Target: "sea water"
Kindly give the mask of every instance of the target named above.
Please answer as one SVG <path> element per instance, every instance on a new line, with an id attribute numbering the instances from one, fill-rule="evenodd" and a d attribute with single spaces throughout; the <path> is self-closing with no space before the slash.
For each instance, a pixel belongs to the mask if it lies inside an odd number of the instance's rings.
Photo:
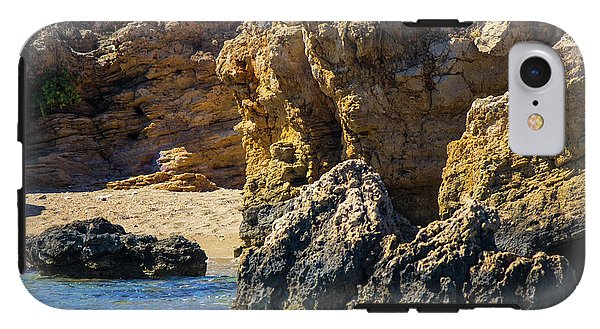
<path id="1" fill-rule="evenodd" d="M 201 277 L 176 277 L 156 279 L 115 280 L 95 279 L 75 279 L 40 276 L 36 271 L 28 271 L 21 275 L 23 282 L 30 293 L 41 302 L 52 307 L 67 309 L 228 309 L 235 298 L 236 288 L 236 278 L 232 276 L 212 275 Z"/>

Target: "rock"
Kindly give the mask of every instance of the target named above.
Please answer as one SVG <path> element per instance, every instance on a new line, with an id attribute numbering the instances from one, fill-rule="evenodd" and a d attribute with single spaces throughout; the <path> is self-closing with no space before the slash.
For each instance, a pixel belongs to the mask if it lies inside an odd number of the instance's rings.
<path id="1" fill-rule="evenodd" d="M 196 154 L 188 152 L 185 147 L 172 148 L 174 149 L 159 152 L 159 156 L 156 161 L 160 171 L 168 172 L 169 171 L 173 171 L 180 174 L 194 172 L 194 170 L 199 170 L 203 162 L 199 154 Z"/>
<path id="2" fill-rule="evenodd" d="M 189 241 L 179 234 L 162 240 L 158 240 L 151 250 L 151 253 L 154 263 L 151 270 L 147 271 L 147 276 L 152 277 L 179 276 L 205 276 L 207 267 L 206 262 L 207 256 L 197 243 Z"/>
<path id="3" fill-rule="evenodd" d="M 274 204 L 270 204 L 255 206 L 251 206 L 243 210 L 243 218 L 240 227 L 240 237 L 246 246 L 259 246 L 263 245 L 265 237 L 271 232 L 273 222 L 278 218 L 292 210 L 288 207 L 292 201 L 285 201 Z"/>
<path id="4" fill-rule="evenodd" d="M 239 246 L 235 246 L 233 249 L 233 257 L 236 258 L 240 257 L 243 251 L 244 247 L 240 245 Z"/>
<path id="5" fill-rule="evenodd" d="M 474 201 L 464 204 L 450 219 L 433 222 L 418 232 L 415 239 L 408 243 L 399 242 L 395 237 L 386 237 L 386 243 L 380 260 L 376 265 L 368 284 L 360 288 L 358 298 L 348 306 L 356 306 L 362 303 L 449 303 L 513 304 L 523 308 L 541 308 L 556 304 L 570 294 L 577 282 L 572 268 L 564 257 L 556 255 L 552 256 L 540 252 L 531 258 L 523 257 L 510 253 L 499 251 L 494 242 L 494 234 L 500 223 L 497 213 L 492 209 L 479 202 Z"/>
<path id="6" fill-rule="evenodd" d="M 461 292 L 463 284 L 468 281 L 470 268 L 477 263 L 483 250 L 495 250 L 494 233 L 500 223 L 496 211 L 476 202 L 471 202 L 462 207 L 449 220 L 433 222 L 418 232 L 415 239 L 408 243 L 403 243 L 394 236 L 387 237 L 382 256 L 374 267 L 374 271 L 368 283 L 360 289 L 358 303 L 463 303 Z"/>
<path id="7" fill-rule="evenodd" d="M 302 189 L 298 197 L 289 200 L 280 205 L 283 209 L 274 220 L 271 231 L 260 246 L 247 247 L 242 253 L 238 281 L 238 291 L 234 307 L 240 309 L 340 309 L 374 303 L 499 303 L 516 304 L 523 308 L 540 308 L 555 304 L 571 292 L 577 283 L 573 269 L 565 257 L 541 253 L 528 257 L 501 251 L 495 241 L 495 234 L 501 224 L 498 212 L 480 201 L 468 201 L 448 219 L 435 221 L 418 231 L 393 209 L 380 176 L 362 160 L 348 160 L 337 165 L 316 182 Z"/>
<path id="8" fill-rule="evenodd" d="M 504 252 L 484 252 L 483 258 L 474 266 L 469 271 L 470 280 L 464 289 L 464 299 L 469 303 L 515 304 L 525 308 L 544 308 L 552 306 L 564 299 L 574 290 L 577 280 L 567 261 L 564 257 L 556 255 L 550 256 L 541 252 L 536 254 L 531 258 L 521 257 L 512 253 Z"/>
<path id="9" fill-rule="evenodd" d="M 106 184 L 106 188 L 117 190 L 123 190 L 147 187 L 161 190 L 195 192 L 213 191 L 219 188 L 214 183 L 210 181 L 203 174 L 191 173 L 177 174 L 172 171 L 167 172 L 158 172 L 146 175 L 142 175 L 119 181 L 110 182 Z"/>
<path id="10" fill-rule="evenodd" d="M 416 229 L 394 211 L 380 176 L 361 160 L 349 160 L 337 165 L 317 181 L 301 190 L 299 196 L 285 203 L 286 210 L 273 222 L 273 230 L 267 237 L 261 247 L 247 248 L 242 255 L 238 283 L 238 293 L 233 307 L 255 309 L 341 309 L 357 294 L 357 286 L 366 282 L 381 251 L 381 242 L 384 236 L 393 234 L 403 241 L 411 241 Z"/>
<path id="11" fill-rule="evenodd" d="M 524 256 L 531 257 L 539 251 L 566 256 L 580 276 L 583 269 L 584 230 L 585 226 L 584 114 L 583 91 L 584 86 L 582 60 L 571 38 L 565 36 L 554 47 L 564 60 L 567 74 L 566 105 L 567 117 L 566 144 L 563 153 L 554 157 L 522 157 L 511 152 L 508 145 L 508 93 L 496 97 L 492 96 L 474 101 L 467 115 L 466 129 L 461 138 L 450 143 L 447 147 L 448 159 L 442 174 L 442 182 L 439 193 L 440 218 L 449 218 L 455 210 L 471 200 L 479 200 L 497 209 L 501 220 L 501 225 L 496 234 L 496 242 L 500 249 Z"/>
<path id="12" fill-rule="evenodd" d="M 212 191 L 218 189 L 217 185 L 212 182 L 202 174 L 194 173 L 204 169 L 201 158 L 197 154 L 189 153 L 183 146 L 166 151 L 161 151 L 157 163 L 160 167 L 160 171 L 152 174 L 141 175 L 118 181 L 109 182 L 106 186 L 110 189 L 120 190 L 147 187 L 164 190 L 175 191 L 189 191 L 193 192 L 202 191 Z"/>
<path id="13" fill-rule="evenodd" d="M 96 200 L 103 201 L 108 201 L 109 198 L 112 197 L 112 194 L 106 194 L 108 195 L 103 195 L 95 197 L 98 199 Z"/>
<path id="14" fill-rule="evenodd" d="M 26 258 L 28 263 L 42 275 L 52 275 L 79 278 L 111 278 L 115 279 L 138 278 L 155 278 L 167 276 L 203 276 L 206 272 L 206 255 L 197 243 L 188 240 L 181 236 L 174 236 L 161 240 L 149 235 L 135 235 L 127 232 L 119 225 L 115 225 L 102 218 L 95 218 L 90 220 L 80 221 L 75 221 L 66 225 L 49 229 L 37 236 L 26 238 Z"/>
<path id="15" fill-rule="evenodd" d="M 318 84 L 310 74 L 311 69 L 305 54 L 302 26 L 279 23 L 244 23 L 242 32 L 232 40 L 226 42 L 217 60 L 217 74 L 235 93 L 242 119 L 235 129 L 244 135 L 242 140 L 246 155 L 246 182 L 244 190 L 244 205 L 248 207 L 284 201 L 298 195 L 299 187 L 313 182 L 334 165 L 340 162 L 341 144 L 341 129 L 335 117 L 335 105 L 332 100 L 321 92 Z"/>
<path id="16" fill-rule="evenodd" d="M 534 40 L 552 45 L 558 41 L 564 35 L 564 31 L 550 24 L 541 24 L 538 22 L 523 22 L 490 21 L 486 22 L 479 22 L 475 23 L 475 29 L 476 33 L 474 43 L 479 51 L 485 53 L 490 53 L 497 56 L 507 56 L 511 48 L 515 43 Z"/>
<path id="17" fill-rule="evenodd" d="M 160 170 L 156 162 L 159 152 L 183 147 L 193 161 L 187 173 L 200 173 L 220 186 L 239 189 L 243 184 L 245 163 L 240 134 L 232 129 L 241 120 L 232 93 L 215 75 L 215 59 L 224 41 L 234 36 L 239 23 L 233 22 L 67 22 L 48 26 L 37 33 L 29 40 L 22 53 L 25 63 L 26 94 L 32 96 L 25 100 L 27 112 L 25 123 L 25 154 L 26 186 L 30 189 L 46 189 L 94 185 L 117 179 L 156 172 Z M 33 97 L 44 72 L 65 68 L 77 77 L 76 89 L 82 100 L 64 111 L 42 117 L 37 114 Z"/>
<path id="18" fill-rule="evenodd" d="M 564 32 L 546 25 L 507 22 L 494 27 L 486 23 L 477 23 L 465 30 L 433 28 L 409 29 L 396 23 L 383 22 L 250 23 L 243 24 L 234 40 L 226 42 L 217 60 L 217 75 L 234 91 L 243 121 L 235 128 L 242 133 L 247 162 L 243 201 L 246 208 L 274 205 L 298 195 L 301 186 L 315 181 L 335 164 L 353 158 L 364 159 L 383 179 L 395 208 L 414 224 L 423 225 L 439 218 L 437 194 L 442 180 L 440 174 L 446 163 L 446 144 L 461 137 L 467 112 L 476 98 L 506 93 L 507 87 L 507 58 L 505 51 L 514 43 L 534 36 L 544 36 L 539 41 L 554 45 Z M 252 217 L 248 222 L 260 222 Z M 255 208 L 247 214 L 257 213 Z"/>

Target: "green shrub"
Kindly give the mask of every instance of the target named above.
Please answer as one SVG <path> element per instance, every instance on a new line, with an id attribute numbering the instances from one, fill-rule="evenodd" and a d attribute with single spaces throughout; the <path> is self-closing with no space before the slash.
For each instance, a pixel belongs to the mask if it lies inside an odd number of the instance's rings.
<path id="1" fill-rule="evenodd" d="M 40 81 L 36 102 L 39 112 L 43 116 L 66 110 L 80 101 L 82 99 L 76 90 L 76 78 L 68 72 L 69 71 L 65 69 L 46 72 L 42 77 Z"/>

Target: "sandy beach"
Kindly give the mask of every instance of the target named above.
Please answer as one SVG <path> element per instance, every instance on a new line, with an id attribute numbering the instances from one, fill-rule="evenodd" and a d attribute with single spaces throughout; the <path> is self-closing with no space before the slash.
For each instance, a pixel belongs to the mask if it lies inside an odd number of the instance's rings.
<path id="1" fill-rule="evenodd" d="M 103 217 L 113 223 L 123 226 L 126 231 L 137 234 L 150 234 L 162 238 L 177 234 L 199 243 L 209 258 L 209 272 L 212 262 L 215 266 L 228 268 L 232 267 L 234 248 L 242 244 L 238 234 L 239 226 L 242 219 L 242 194 L 240 190 L 222 189 L 210 192 L 173 192 L 144 188 L 133 190 L 102 190 L 82 192 L 36 193 L 26 194 L 26 236 L 36 235 L 53 226 L 65 224 L 75 220 Z"/>

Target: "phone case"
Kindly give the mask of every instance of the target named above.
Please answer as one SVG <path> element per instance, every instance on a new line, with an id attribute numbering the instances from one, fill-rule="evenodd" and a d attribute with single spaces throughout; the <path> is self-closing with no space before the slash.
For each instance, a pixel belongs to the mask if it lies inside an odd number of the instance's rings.
<path id="1" fill-rule="evenodd" d="M 43 304 L 66 309 L 366 309 L 370 311 L 447 311 L 484 306 L 538 309 L 558 304 L 574 290 L 583 272 L 585 219 L 584 76 L 582 56 L 572 38 L 555 26 L 537 22 L 470 22 L 427 20 L 411 22 L 63 22 L 43 28 L 26 41 L 19 64 L 20 102 L 19 139 L 23 145 L 24 186 L 20 192 L 20 273 L 27 290 Z M 526 41 L 550 45 L 564 61 L 566 86 L 566 144 L 560 156 L 526 157 L 511 153 L 508 144 L 508 52 L 514 44 Z"/>

